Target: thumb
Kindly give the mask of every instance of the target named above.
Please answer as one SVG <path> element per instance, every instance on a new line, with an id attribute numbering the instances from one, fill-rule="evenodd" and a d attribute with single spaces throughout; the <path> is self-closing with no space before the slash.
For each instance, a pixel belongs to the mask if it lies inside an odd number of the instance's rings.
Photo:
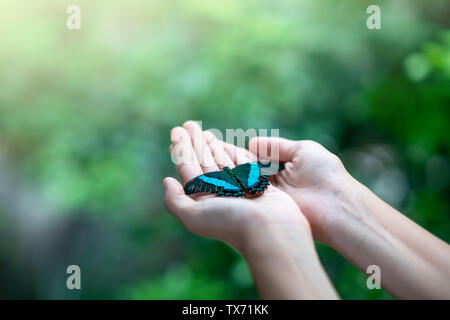
<path id="1" fill-rule="evenodd" d="M 292 161 L 295 155 L 299 148 L 299 142 L 282 138 L 268 137 L 255 137 L 249 140 L 249 151 L 259 156 L 259 158 L 282 162 Z"/>
<path id="2" fill-rule="evenodd" d="M 168 211 L 172 213 L 175 217 L 181 221 L 193 213 L 195 206 L 195 201 L 186 195 L 182 186 L 177 180 L 171 177 L 168 177 L 163 180 L 165 192 L 165 204 Z"/>

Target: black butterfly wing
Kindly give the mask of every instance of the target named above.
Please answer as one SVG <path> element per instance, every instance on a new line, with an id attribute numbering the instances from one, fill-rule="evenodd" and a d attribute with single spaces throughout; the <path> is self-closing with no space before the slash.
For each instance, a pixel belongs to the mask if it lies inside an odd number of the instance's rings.
<path id="1" fill-rule="evenodd" d="M 247 192 L 254 193 L 262 192 L 267 188 L 269 184 L 269 180 L 272 175 L 285 168 L 283 164 L 270 163 L 264 164 L 260 162 L 253 162 L 240 165 L 232 169 L 232 172 L 235 176 L 241 183 Z"/>
<path id="2" fill-rule="evenodd" d="M 201 175 L 193 179 L 186 184 L 184 188 L 186 194 L 191 194 L 204 192 L 215 193 L 218 195 L 229 196 L 243 196 L 243 190 L 226 172 L 222 171 L 216 171 Z"/>
<path id="3" fill-rule="evenodd" d="M 268 180 L 271 176 L 261 176 L 261 168 L 257 162 L 253 162 L 251 163 L 246 163 L 238 166 L 232 169 L 232 172 L 235 176 L 241 183 L 247 192 L 254 193 L 260 192 L 264 190 L 269 184 Z"/>

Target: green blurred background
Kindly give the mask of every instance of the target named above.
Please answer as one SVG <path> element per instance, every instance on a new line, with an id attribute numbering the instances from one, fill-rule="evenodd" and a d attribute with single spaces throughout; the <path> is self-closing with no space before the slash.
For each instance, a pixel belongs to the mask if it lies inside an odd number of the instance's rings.
<path id="1" fill-rule="evenodd" d="M 170 128 L 189 119 L 202 120 L 204 128 L 279 128 L 282 137 L 316 140 L 341 157 L 349 171 L 383 199 L 444 240 L 450 242 L 449 200 L 450 38 L 450 2 L 443 0 L 340 1 L 260 0 L 88 1 L 2 0 L 0 9 L 0 298 L 52 298 L 245 299 L 259 298 L 244 261 L 232 248 L 213 240 L 191 235 L 163 208 L 162 177 L 176 174 L 168 152 Z M 385 290 L 367 290 L 366 276 L 331 249 L 318 243 L 319 254 L 341 297 L 348 299 L 392 299 Z M 66 289 L 66 266 L 73 264 L 81 266 L 83 290 Z M 382 30 L 368 30 L 366 7 L 372 3 L 381 6 Z M 76 3 L 81 9 L 81 30 L 66 29 L 67 5 Z"/>

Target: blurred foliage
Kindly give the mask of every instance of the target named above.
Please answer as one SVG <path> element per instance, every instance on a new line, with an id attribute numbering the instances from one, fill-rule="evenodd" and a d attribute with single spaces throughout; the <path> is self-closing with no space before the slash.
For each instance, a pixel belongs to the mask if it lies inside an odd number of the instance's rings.
<path id="1" fill-rule="evenodd" d="M 54 0 L 7 0 L 0 3 L 0 30 L 3 48 L 0 52 L 0 161 L 0 260 L 0 296 L 14 298 L 148 298 L 153 299 L 258 298 L 244 261 L 234 250 L 225 245 L 188 234 L 165 210 L 162 201 L 162 177 L 176 174 L 168 153 L 170 128 L 189 119 L 202 120 L 204 128 L 279 128 L 282 136 L 294 139 L 314 139 L 340 155 L 349 171 L 385 200 L 446 241 L 450 241 L 449 200 L 450 171 L 448 126 L 450 107 L 450 30 L 446 30 L 450 5 L 447 1 L 377 1 L 382 10 L 382 30 L 368 30 L 365 25 L 367 1 L 248 1 L 230 0 L 225 2 L 193 0 L 153 1 L 133 0 L 125 2 L 73 0 L 82 10 L 82 30 L 72 31 L 65 28 L 67 4 Z M 332 249 L 318 244 L 319 254 L 341 296 L 348 299 L 373 299 L 392 298 L 384 290 L 370 291 L 365 287 L 366 277 Z M 65 267 L 77 263 L 82 269 L 83 290 L 71 293 L 65 287 Z"/>

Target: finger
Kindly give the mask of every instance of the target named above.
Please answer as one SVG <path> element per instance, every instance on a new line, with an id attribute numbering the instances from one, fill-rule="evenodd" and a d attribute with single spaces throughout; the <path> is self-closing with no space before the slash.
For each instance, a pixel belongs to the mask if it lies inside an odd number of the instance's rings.
<path id="1" fill-rule="evenodd" d="M 167 209 L 185 226 L 191 224 L 193 219 L 194 219 L 198 213 L 198 206 L 196 202 L 188 196 L 185 193 L 181 184 L 174 178 L 169 177 L 164 179 L 165 199 L 165 204 Z"/>
<path id="2" fill-rule="evenodd" d="M 208 145 L 203 135 L 202 129 L 200 127 L 197 122 L 193 121 L 188 121 L 183 124 L 183 126 L 190 135 L 192 144 L 198 160 L 202 168 L 204 173 L 214 171 L 218 171 L 219 169 Z"/>
<path id="3" fill-rule="evenodd" d="M 257 161 L 257 156 L 254 154 L 243 148 L 238 147 L 232 144 L 221 141 L 225 150 L 236 165 L 238 165 L 249 162 Z"/>
<path id="4" fill-rule="evenodd" d="M 292 161 L 295 155 L 299 148 L 300 144 L 299 142 L 282 138 L 266 137 L 256 137 L 249 140 L 249 150 L 254 154 L 258 155 L 258 158 L 279 162 L 279 161 L 284 162 Z"/>
<path id="5" fill-rule="evenodd" d="M 236 165 L 234 163 L 233 161 L 225 150 L 223 142 L 221 143 L 213 133 L 209 131 L 204 131 L 203 134 L 208 144 L 212 154 L 218 167 L 221 169 L 226 166 L 232 168 Z"/>
<path id="6" fill-rule="evenodd" d="M 171 138 L 173 147 L 171 153 L 172 161 L 176 164 L 176 168 L 184 184 L 199 175 L 203 174 L 203 171 L 199 163 L 191 143 L 191 139 L 189 134 L 184 128 L 180 127 L 174 127 L 171 132 Z"/>

